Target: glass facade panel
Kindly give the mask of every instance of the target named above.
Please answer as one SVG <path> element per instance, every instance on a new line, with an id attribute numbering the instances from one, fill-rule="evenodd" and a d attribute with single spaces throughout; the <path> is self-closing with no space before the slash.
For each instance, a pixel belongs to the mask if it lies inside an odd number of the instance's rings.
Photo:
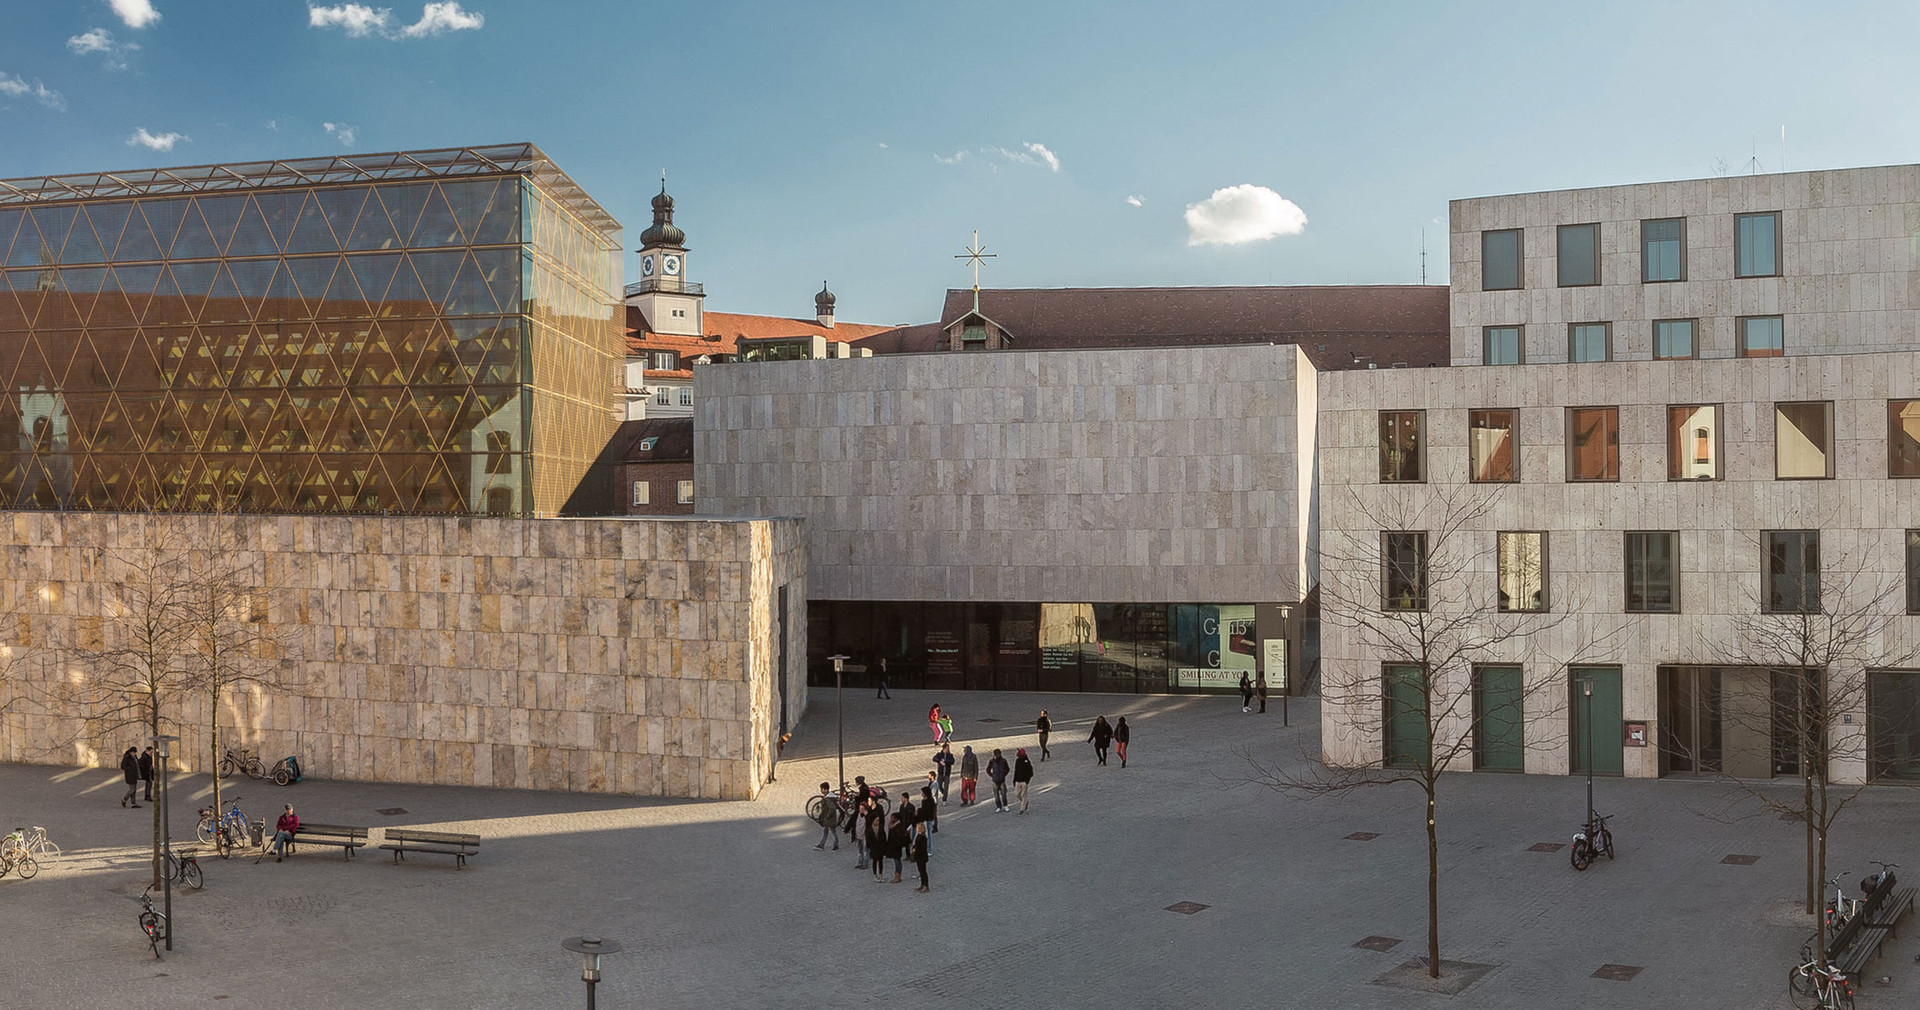
<path id="1" fill-rule="evenodd" d="M 1520 230 L 1519 229 L 1482 232 L 1483 248 L 1482 252 L 1483 290 L 1519 289 L 1523 286 L 1522 234 Z"/>
<path id="2" fill-rule="evenodd" d="M 1765 611 L 1771 613 L 1819 613 L 1821 606 L 1819 535 L 1817 531 L 1770 531 L 1765 534 Z"/>
<path id="3" fill-rule="evenodd" d="M 1425 611 L 1428 605 L 1427 535 L 1423 532 L 1389 532 L 1382 534 L 1382 608 L 1386 610 Z"/>
<path id="4" fill-rule="evenodd" d="M 1831 403 L 1826 402 L 1776 403 L 1776 479 L 1832 478 L 1832 442 Z"/>
<path id="5" fill-rule="evenodd" d="M 1668 407 L 1667 430 L 1668 480 L 1718 479 L 1722 476 L 1719 466 L 1720 425 L 1718 405 L 1678 405 Z"/>
<path id="6" fill-rule="evenodd" d="M 1497 534 L 1498 609 L 1503 612 L 1545 612 L 1548 608 L 1547 534 L 1543 532 L 1503 532 Z"/>
<path id="7" fill-rule="evenodd" d="M 1568 360 L 1572 362 L 1598 362 L 1611 360 L 1610 325 L 1605 323 L 1576 323 L 1569 326 L 1569 345 Z"/>
<path id="8" fill-rule="evenodd" d="M 1483 363 L 1489 365 L 1510 365 L 1523 363 L 1524 357 L 1524 328 L 1516 326 L 1502 326 L 1483 328 Z"/>
<path id="9" fill-rule="evenodd" d="M 1777 213 L 1736 215 L 1736 254 L 1735 277 L 1775 276 L 1780 273 L 1778 249 L 1780 217 Z"/>
<path id="10" fill-rule="evenodd" d="M 1737 322 L 1739 333 L 1739 354 L 1748 357 L 1760 357 L 1781 356 L 1784 352 L 1784 330 L 1782 317 L 1777 316 L 1741 317 Z"/>
<path id="11" fill-rule="evenodd" d="M 1889 477 L 1920 477 L 1920 400 L 1888 400 L 1888 457 Z"/>
<path id="12" fill-rule="evenodd" d="M 1599 238 L 1600 226 L 1596 224 L 1559 226 L 1557 233 L 1557 252 L 1558 282 L 1560 286 L 1586 286 L 1599 284 Z"/>
<path id="13" fill-rule="evenodd" d="M 1469 411 L 1470 478 L 1476 482 L 1512 482 L 1517 480 L 1517 411 L 1509 409 Z"/>
<path id="14" fill-rule="evenodd" d="M 1653 355 L 1655 359 L 1679 359 L 1695 357 L 1695 328 L 1693 320 L 1658 320 L 1653 323 Z"/>
<path id="15" fill-rule="evenodd" d="M 1618 408 L 1612 407 L 1570 408 L 1567 413 L 1568 452 L 1568 480 L 1573 481 L 1615 481 L 1619 479 L 1619 437 Z"/>
<path id="16" fill-rule="evenodd" d="M 1380 478 L 1382 482 L 1418 482 L 1424 480 L 1423 453 L 1423 429 L 1424 411 L 1400 411 L 1380 413 Z"/>
<path id="17" fill-rule="evenodd" d="M 1641 613 L 1678 613 L 1677 577 L 1678 567 L 1677 534 L 1672 532 L 1630 532 L 1625 535 L 1626 611 Z"/>
<path id="18" fill-rule="evenodd" d="M 1663 282 L 1685 280 L 1685 219 L 1671 219 L 1642 221 L 1643 282 Z"/>

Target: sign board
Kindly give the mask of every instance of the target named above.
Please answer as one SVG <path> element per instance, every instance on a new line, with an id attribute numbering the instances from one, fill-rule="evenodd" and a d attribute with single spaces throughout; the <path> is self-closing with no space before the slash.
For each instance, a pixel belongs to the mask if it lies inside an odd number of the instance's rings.
<path id="1" fill-rule="evenodd" d="M 1647 724 L 1643 722 L 1630 722 L 1624 724 L 1624 745 L 1635 747 L 1648 747 L 1648 731 Z"/>
<path id="2" fill-rule="evenodd" d="M 1285 692 L 1287 688 L 1286 638 L 1270 638 L 1263 641 L 1267 685 L 1271 690 Z"/>

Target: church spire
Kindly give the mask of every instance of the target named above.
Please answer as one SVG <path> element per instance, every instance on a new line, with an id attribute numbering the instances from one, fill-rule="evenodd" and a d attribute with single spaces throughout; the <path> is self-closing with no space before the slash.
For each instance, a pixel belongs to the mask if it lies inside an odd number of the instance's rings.
<path id="1" fill-rule="evenodd" d="M 659 246 L 685 248 L 686 234 L 673 224 L 674 200 L 666 191 L 666 174 L 663 168 L 661 175 L 661 192 L 652 199 L 653 224 L 641 234 L 642 250 Z"/>

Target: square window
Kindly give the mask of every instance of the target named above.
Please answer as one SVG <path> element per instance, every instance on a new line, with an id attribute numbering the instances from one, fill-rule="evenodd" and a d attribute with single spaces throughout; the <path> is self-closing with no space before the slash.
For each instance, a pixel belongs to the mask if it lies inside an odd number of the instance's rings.
<path id="1" fill-rule="evenodd" d="M 1501 326 L 1483 328 L 1483 363 L 1487 365 L 1510 365 L 1522 363 L 1524 354 L 1523 327 L 1515 326 Z"/>
<path id="2" fill-rule="evenodd" d="M 655 392 L 654 401 L 661 405 L 666 405 L 670 404 L 671 398 L 671 387 L 658 387 Z"/>
<path id="3" fill-rule="evenodd" d="M 1761 357 L 1782 356 L 1784 352 L 1783 319 L 1779 316 L 1760 316 L 1756 317 L 1743 317 L 1737 320 L 1739 335 L 1739 353 L 1746 357 Z"/>
<path id="4" fill-rule="evenodd" d="M 652 361 L 650 367 L 655 370 L 674 370 L 677 365 L 677 353 L 669 351 L 655 351 L 650 354 Z"/>
<path id="5" fill-rule="evenodd" d="M 1380 481 L 1385 482 L 1419 482 L 1424 480 L 1423 439 L 1422 431 L 1424 419 L 1424 411 L 1383 412 L 1379 415 L 1380 433 Z"/>
<path id="6" fill-rule="evenodd" d="M 1557 261 L 1559 286 L 1590 286 L 1600 284 L 1599 236 L 1600 228 L 1599 224 L 1561 225 L 1557 232 Z"/>
<path id="7" fill-rule="evenodd" d="M 1547 534 L 1543 532 L 1502 532 L 1497 534 L 1498 608 L 1501 612 L 1543 612 L 1549 609 L 1547 598 Z"/>
<path id="8" fill-rule="evenodd" d="M 638 506 L 650 504 L 650 483 L 646 481 L 633 481 L 632 486 L 632 504 Z"/>
<path id="9" fill-rule="evenodd" d="M 1766 600 L 1764 610 L 1769 613 L 1820 613 L 1820 578 L 1819 535 L 1817 531 L 1770 531 L 1765 534 L 1766 551 L 1765 561 Z"/>
<path id="10" fill-rule="evenodd" d="M 1522 233 L 1518 228 L 1509 230 L 1487 231 L 1482 233 L 1483 290 L 1503 290 L 1518 289 L 1523 286 Z"/>
<path id="11" fill-rule="evenodd" d="M 1422 611 L 1427 610 L 1427 534 L 1423 532 L 1388 532 L 1382 534 L 1383 568 L 1383 610 Z"/>
<path id="12" fill-rule="evenodd" d="M 1617 406 L 1568 409 L 1567 431 L 1568 481 L 1617 481 L 1619 477 L 1619 424 Z"/>
<path id="13" fill-rule="evenodd" d="M 694 498 L 694 482 L 691 480 L 682 480 L 678 482 L 678 502 L 681 504 L 689 504 L 693 502 Z"/>
<path id="14" fill-rule="evenodd" d="M 1576 323 L 1569 326 L 1569 343 L 1568 360 L 1572 362 L 1599 362 L 1611 360 L 1610 323 Z"/>
<path id="15" fill-rule="evenodd" d="M 1779 251 L 1780 215 L 1776 212 L 1736 215 L 1736 252 L 1735 277 L 1750 277 L 1777 276 L 1781 273 Z"/>
<path id="16" fill-rule="evenodd" d="M 1638 613 L 1677 613 L 1677 587 L 1678 555 L 1677 532 L 1627 532 L 1625 536 L 1626 611 Z"/>
<path id="17" fill-rule="evenodd" d="M 1709 480 L 1722 478 L 1718 463 L 1720 452 L 1719 405 L 1675 405 L 1668 408 L 1668 480 Z"/>
<path id="18" fill-rule="evenodd" d="M 1888 401 L 1889 477 L 1920 477 L 1920 400 L 1907 399 Z"/>
<path id="19" fill-rule="evenodd" d="M 1776 403 L 1776 479 L 1813 479 L 1833 477 L 1833 447 L 1832 406 L 1830 402 Z"/>
<path id="20" fill-rule="evenodd" d="M 1659 282 L 1680 281 L 1685 279 L 1685 218 L 1642 221 L 1643 282 Z"/>
<path id="21" fill-rule="evenodd" d="M 1517 452 L 1516 411 L 1511 409 L 1470 410 L 1469 420 L 1470 480 L 1477 482 L 1513 482 L 1517 480 Z"/>
<path id="22" fill-rule="evenodd" d="M 1683 359 L 1695 357 L 1695 325 L 1693 320 L 1658 320 L 1653 323 L 1653 357 L 1658 360 L 1669 359 Z"/>

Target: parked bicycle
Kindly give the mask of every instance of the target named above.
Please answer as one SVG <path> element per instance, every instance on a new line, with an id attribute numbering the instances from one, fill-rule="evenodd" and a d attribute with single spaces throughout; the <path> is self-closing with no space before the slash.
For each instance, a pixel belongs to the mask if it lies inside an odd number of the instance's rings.
<path id="1" fill-rule="evenodd" d="M 1853 1010 L 1855 1004 L 1852 983 L 1846 973 L 1833 966 L 1821 966 L 1813 956 L 1812 948 L 1809 944 L 1802 949 L 1803 963 L 1792 969 L 1789 975 L 1789 992 L 1795 1006 L 1801 1010 Z"/>
<path id="2" fill-rule="evenodd" d="M 0 879 L 10 872 L 17 872 L 22 879 L 29 879 L 37 874 L 39 867 L 26 845 L 23 831 L 17 829 L 0 839 Z"/>
<path id="3" fill-rule="evenodd" d="M 40 860 L 51 858 L 58 859 L 61 855 L 60 847 L 48 838 L 44 826 L 34 826 L 24 829 L 23 842 L 29 854 Z"/>
<path id="4" fill-rule="evenodd" d="M 1828 929 L 1832 931 L 1837 931 L 1858 914 L 1864 903 L 1861 899 L 1851 898 L 1845 895 L 1839 882 L 1851 873 L 1842 872 L 1829 879 L 1828 884 L 1833 890 L 1834 898 L 1824 906 L 1824 914 Z M 1863 891 L 1867 885 L 1862 881 Z"/>
<path id="5" fill-rule="evenodd" d="M 1590 818 L 1574 835 L 1570 854 L 1573 868 L 1581 872 L 1596 859 L 1603 852 L 1610 860 L 1614 858 L 1614 847 L 1611 833 L 1606 824 L 1608 816 L 1591 813 Z"/>
<path id="6" fill-rule="evenodd" d="M 250 824 L 238 806 L 239 796 L 233 796 L 229 810 L 225 814 L 218 814 L 213 807 L 199 808 L 199 819 L 196 825 L 196 835 L 202 842 L 212 844 L 221 858 L 229 858 L 234 848 L 250 844 Z"/>
<path id="7" fill-rule="evenodd" d="M 255 751 L 249 748 L 228 748 L 218 763 L 218 771 L 221 778 L 231 777 L 236 771 L 244 772 L 250 779 L 262 779 L 266 774 L 266 768 Z"/>
<path id="8" fill-rule="evenodd" d="M 805 814 L 810 821 L 820 824 L 823 805 L 827 802 L 833 801 L 839 810 L 838 824 L 844 825 L 850 823 L 857 809 L 861 795 L 859 789 L 844 785 L 836 794 L 817 794 L 809 798 L 805 807 Z M 888 810 L 888 801 L 883 791 L 869 790 L 868 795 L 872 801 L 878 803 L 883 814 Z"/>
<path id="9" fill-rule="evenodd" d="M 144 908 L 137 920 L 157 960 L 161 958 L 161 945 L 167 934 L 167 917 L 155 908 L 151 896 L 154 885 L 150 884 L 141 894 L 139 900 Z"/>
<path id="10" fill-rule="evenodd" d="M 202 889 L 204 882 L 202 871 L 199 865 L 196 851 L 178 855 L 170 852 L 165 855 L 167 876 L 194 889 Z"/>
<path id="11" fill-rule="evenodd" d="M 1863 878 L 1860 884 L 1860 890 L 1863 897 L 1871 895 L 1874 891 L 1882 886 L 1882 881 L 1886 879 L 1889 890 L 1893 886 L 1892 881 L 1896 878 L 1892 871 L 1897 868 L 1899 864 L 1872 860 L 1868 860 L 1879 867 L 1878 871 Z"/>

